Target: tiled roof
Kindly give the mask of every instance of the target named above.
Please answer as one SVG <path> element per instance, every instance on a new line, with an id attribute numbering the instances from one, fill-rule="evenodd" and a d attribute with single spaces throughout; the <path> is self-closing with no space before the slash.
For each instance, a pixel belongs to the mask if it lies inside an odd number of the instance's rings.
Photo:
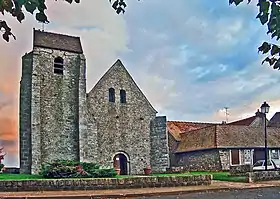
<path id="1" fill-rule="evenodd" d="M 198 129 L 196 130 L 190 131 L 181 135 L 181 141 L 178 146 L 176 152 L 180 152 L 196 150 L 208 148 L 214 148 L 215 146 L 215 131 L 216 127 L 215 125 L 213 126 L 209 126 L 205 128 Z"/>
<path id="2" fill-rule="evenodd" d="M 272 117 L 268 123 L 268 126 L 275 127 L 280 127 L 280 112 L 276 112 L 273 117 Z"/>
<path id="3" fill-rule="evenodd" d="M 66 35 L 48 32 L 37 30 L 34 29 L 34 37 L 33 46 L 36 47 L 40 47 L 45 48 L 54 49 L 72 52 L 79 53 L 83 53 L 82 47 L 81 45 L 80 38 Z"/>
<path id="4" fill-rule="evenodd" d="M 184 133 L 194 130 L 198 129 L 203 128 L 214 125 L 213 123 L 206 123 L 192 122 L 174 121 L 167 121 L 167 128 L 170 134 L 178 141 L 182 140 L 181 139 L 181 134 Z"/>
<path id="5" fill-rule="evenodd" d="M 264 147 L 264 131 L 262 127 L 256 127 L 236 125 L 216 125 L 214 126 L 205 128 L 192 131 L 188 133 L 182 135 L 182 139 L 178 147 L 176 152 L 183 152 L 203 149 L 212 148 L 243 147 L 248 147 L 252 148 L 259 147 Z M 280 147 L 280 128 L 272 127 L 267 127 L 268 143 L 268 147 Z"/>
<path id="6" fill-rule="evenodd" d="M 227 124 L 230 125 L 241 125 L 250 126 L 255 120 L 257 116 L 254 116 L 240 120 L 229 123 Z"/>

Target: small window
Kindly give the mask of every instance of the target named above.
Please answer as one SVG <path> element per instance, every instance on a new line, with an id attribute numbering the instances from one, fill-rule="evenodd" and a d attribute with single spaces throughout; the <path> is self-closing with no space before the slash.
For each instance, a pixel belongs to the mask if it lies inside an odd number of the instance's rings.
<path id="1" fill-rule="evenodd" d="M 120 89 L 120 103 L 126 103 L 126 91 L 122 89 L 121 91 Z"/>
<path id="2" fill-rule="evenodd" d="M 109 91 L 109 102 L 115 102 L 115 89 L 114 88 L 110 88 Z"/>
<path id="3" fill-rule="evenodd" d="M 240 163 L 240 157 L 239 150 L 237 149 L 233 150 L 231 150 L 231 164 L 234 165 L 239 165 Z"/>
<path id="4" fill-rule="evenodd" d="M 54 59 L 54 73 L 59 74 L 63 74 L 63 62 L 64 62 L 63 58 L 59 57 L 58 57 Z"/>
<path id="5" fill-rule="evenodd" d="M 244 164 L 251 164 L 252 160 L 251 155 L 251 150 L 244 150 L 244 158 L 243 156 L 244 160 Z"/>

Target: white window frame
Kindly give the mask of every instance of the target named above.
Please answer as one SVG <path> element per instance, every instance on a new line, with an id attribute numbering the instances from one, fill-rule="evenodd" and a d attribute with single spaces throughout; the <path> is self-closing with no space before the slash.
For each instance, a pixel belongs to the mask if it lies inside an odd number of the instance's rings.
<path id="1" fill-rule="evenodd" d="M 229 152 L 230 156 L 230 166 L 242 165 L 241 164 L 241 156 L 240 149 L 230 149 L 230 154 Z M 232 164 L 232 150 L 238 150 L 239 152 L 239 164 Z"/>
<path id="2" fill-rule="evenodd" d="M 244 160 L 244 164 L 252 164 L 253 159 L 252 156 L 252 150 L 250 149 L 244 149 L 243 152 Z M 245 162 L 245 151 L 249 152 L 250 156 L 250 162 L 248 161 L 249 162 Z"/>
<path id="3" fill-rule="evenodd" d="M 275 150 L 276 151 L 278 155 L 278 159 L 276 160 L 280 160 L 280 158 L 279 149 L 269 149 L 269 159 L 272 160 L 272 159 L 271 155 L 273 150 Z"/>

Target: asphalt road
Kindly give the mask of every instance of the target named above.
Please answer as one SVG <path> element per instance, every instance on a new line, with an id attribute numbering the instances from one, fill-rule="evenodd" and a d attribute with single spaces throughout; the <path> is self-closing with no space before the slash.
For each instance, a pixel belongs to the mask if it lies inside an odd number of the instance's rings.
<path id="1" fill-rule="evenodd" d="M 264 188 L 252 189 L 236 190 L 232 191 L 214 192 L 196 193 L 192 193 L 183 195 L 165 196 L 161 196 L 145 197 L 145 199 L 280 199 L 280 187 L 275 187 L 273 188 Z"/>

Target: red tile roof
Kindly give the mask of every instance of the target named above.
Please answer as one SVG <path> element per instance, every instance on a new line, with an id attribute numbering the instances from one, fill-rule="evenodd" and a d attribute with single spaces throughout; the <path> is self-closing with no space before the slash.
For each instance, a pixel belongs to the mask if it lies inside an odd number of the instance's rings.
<path id="1" fill-rule="evenodd" d="M 230 125 L 241 125 L 250 126 L 255 120 L 257 116 L 254 116 L 240 120 L 229 123 L 227 124 Z"/>
<path id="2" fill-rule="evenodd" d="M 198 129 L 199 129 L 214 125 L 214 123 L 206 123 L 192 122 L 174 121 L 167 121 L 167 128 L 169 132 L 175 139 L 175 140 L 180 141 L 181 139 L 181 134 L 184 133 Z"/>

